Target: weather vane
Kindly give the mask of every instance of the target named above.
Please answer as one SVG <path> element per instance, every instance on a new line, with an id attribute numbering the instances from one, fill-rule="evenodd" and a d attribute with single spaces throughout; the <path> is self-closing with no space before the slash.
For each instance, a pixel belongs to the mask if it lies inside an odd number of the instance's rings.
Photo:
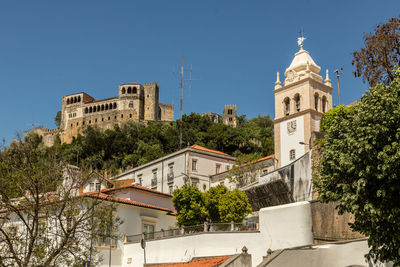
<path id="1" fill-rule="evenodd" d="M 301 26 L 300 33 L 299 31 L 300 36 L 297 41 L 298 45 L 302 48 L 300 49 L 303 49 L 303 43 L 305 39 L 306 41 L 306 39 L 303 34 L 303 29 Z"/>

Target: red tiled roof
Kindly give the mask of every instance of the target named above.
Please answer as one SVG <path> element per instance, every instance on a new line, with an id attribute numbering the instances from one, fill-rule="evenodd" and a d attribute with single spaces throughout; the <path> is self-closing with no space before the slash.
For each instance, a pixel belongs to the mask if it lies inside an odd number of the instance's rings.
<path id="1" fill-rule="evenodd" d="M 135 179 L 126 179 L 124 180 L 117 180 L 113 181 L 115 188 L 117 188 L 129 186 L 133 184 L 134 180 Z"/>
<path id="2" fill-rule="evenodd" d="M 220 151 L 210 149 L 200 146 L 196 144 L 194 145 L 193 145 L 189 148 L 191 148 L 204 151 L 208 152 L 215 153 L 227 156 L 231 156 L 227 154 Z"/>
<path id="3" fill-rule="evenodd" d="M 253 164 L 255 164 L 262 161 L 272 158 L 276 155 L 273 154 L 256 160 L 254 161 L 245 163 L 239 166 L 239 167 L 243 167 Z M 216 174 L 217 175 L 228 172 L 231 170 L 227 170 Z"/>
<path id="4" fill-rule="evenodd" d="M 101 192 L 91 192 L 84 194 L 84 195 L 89 197 L 102 199 L 125 204 L 148 208 L 160 210 L 165 211 L 171 214 L 175 215 L 176 213 L 175 211 L 165 208 L 153 205 L 140 202 L 122 198 L 110 195 L 105 194 Z"/>
<path id="5" fill-rule="evenodd" d="M 115 186 L 113 181 L 107 178 L 96 171 L 92 171 L 92 173 L 94 173 L 111 184 L 114 186 Z"/>
<path id="6" fill-rule="evenodd" d="M 211 267 L 218 266 L 228 260 L 231 256 L 218 256 L 216 257 L 210 257 L 194 259 L 188 262 L 168 263 L 162 264 L 152 265 L 152 267 L 158 267 L 156 266 L 162 267 L 166 266 L 171 267 Z"/>
<path id="7" fill-rule="evenodd" d="M 133 83 L 129 83 L 121 84 L 122 85 L 140 85 L 138 83 L 134 82 Z"/>
<path id="8" fill-rule="evenodd" d="M 149 192 L 161 195 L 166 196 L 170 198 L 172 197 L 171 195 L 152 189 L 142 186 L 135 184 L 128 184 L 130 182 L 126 182 L 128 185 L 121 186 L 119 187 L 115 187 L 107 189 L 104 189 L 100 191 L 103 192 L 108 192 L 116 190 L 130 189 L 130 188 L 134 189 L 138 189 L 140 190 Z M 127 180 L 131 180 L 133 179 L 129 179 Z"/>

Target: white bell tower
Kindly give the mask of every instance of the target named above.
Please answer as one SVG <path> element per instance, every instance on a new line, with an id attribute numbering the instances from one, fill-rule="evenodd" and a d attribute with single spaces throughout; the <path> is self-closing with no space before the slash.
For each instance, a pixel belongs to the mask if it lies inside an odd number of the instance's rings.
<path id="1" fill-rule="evenodd" d="M 278 161 L 278 167 L 282 167 L 290 163 L 303 155 L 309 151 L 310 138 L 313 131 L 319 131 L 322 114 L 332 108 L 332 88 L 327 69 L 325 81 L 319 74 L 321 69 L 314 61 L 311 57 L 309 52 L 303 49 L 303 45 L 304 37 L 299 37 L 298 42 L 300 48 L 290 65 L 285 71 L 285 78 L 282 86 L 278 72 L 274 90 L 275 100 L 274 139 L 275 156 Z M 299 144 L 301 142 L 306 144 Z"/>

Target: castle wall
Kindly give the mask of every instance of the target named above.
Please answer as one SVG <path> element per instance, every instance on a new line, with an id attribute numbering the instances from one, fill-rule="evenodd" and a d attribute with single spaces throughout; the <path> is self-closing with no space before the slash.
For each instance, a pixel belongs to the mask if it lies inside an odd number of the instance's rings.
<path id="1" fill-rule="evenodd" d="M 174 119 L 174 105 L 172 104 L 159 103 L 159 107 L 161 112 L 161 115 L 160 120 L 163 121 L 173 121 Z"/>
<path id="2" fill-rule="evenodd" d="M 98 100 L 83 92 L 64 96 L 62 99 L 62 106 L 60 130 L 56 129 L 57 133 L 49 132 L 52 131 L 44 128 L 36 131 L 43 137 L 43 141 L 46 145 L 50 146 L 54 144 L 55 137 L 59 134 L 61 142 L 69 143 L 89 126 L 96 126 L 103 129 L 113 129 L 114 125 L 126 121 L 133 120 L 138 122 L 141 121 L 155 120 L 174 121 L 174 105 L 159 103 L 159 86 L 155 83 L 150 83 L 143 86 L 137 83 L 127 83 L 119 86 L 118 91 L 118 96 L 116 97 Z"/>

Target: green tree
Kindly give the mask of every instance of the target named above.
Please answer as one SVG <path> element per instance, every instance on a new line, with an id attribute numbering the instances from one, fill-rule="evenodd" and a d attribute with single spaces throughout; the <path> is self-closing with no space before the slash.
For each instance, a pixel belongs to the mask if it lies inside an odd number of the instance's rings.
<path id="1" fill-rule="evenodd" d="M 61 111 L 58 111 L 54 119 L 55 124 L 57 128 L 59 128 L 61 121 Z"/>
<path id="2" fill-rule="evenodd" d="M 100 260 L 90 241 L 103 229 L 116 230 L 118 226 L 118 221 L 112 214 L 113 207 L 98 199 L 80 196 L 76 190 L 90 179 L 89 170 L 83 167 L 79 171 L 69 165 L 54 148 L 49 149 L 43 146 L 39 137 L 35 134 L 28 134 L 23 142 L 19 139 L 11 143 L 9 147 L 0 151 L 0 260 L 0 266 L 17 266 L 21 267 L 34 266 L 80 266 L 84 260 L 90 260 L 95 264 Z M 115 222 L 110 226 L 107 222 Z"/>
<path id="3" fill-rule="evenodd" d="M 364 33 L 364 42 L 365 46 L 359 51 L 353 52 L 353 58 L 352 65 L 355 65 L 356 69 L 353 73 L 356 77 L 362 77 L 364 82 L 366 79 L 372 87 L 379 83 L 386 85 L 393 81 L 395 76 L 393 70 L 398 65 L 400 65 L 400 18 L 392 18 L 386 23 L 377 24 L 373 33 Z"/>
<path id="4" fill-rule="evenodd" d="M 380 84 L 371 88 L 362 98 L 361 102 L 355 106 L 353 112 L 343 114 L 346 116 L 334 116 L 329 124 L 331 125 L 326 135 L 318 170 L 320 175 L 314 178 L 314 183 L 319 194 L 319 199 L 324 202 L 338 201 L 338 208 L 340 213 L 349 212 L 353 214 L 355 219 L 350 225 L 353 230 L 368 236 L 368 244 L 370 248 L 367 258 L 384 262 L 393 261 L 396 266 L 400 266 L 400 204 L 399 199 L 400 185 L 400 72 L 397 68 L 394 72 L 395 77 L 390 85 L 386 86 Z"/>
<path id="5" fill-rule="evenodd" d="M 251 206 L 245 193 L 236 189 L 235 190 L 226 192 L 226 194 L 222 195 L 219 200 L 219 204 L 218 206 L 221 222 L 231 222 L 233 221 L 238 223 L 242 222 L 245 217 L 252 211 Z"/>
<path id="6" fill-rule="evenodd" d="M 219 212 L 219 206 L 221 197 L 227 193 L 228 191 L 227 187 L 223 185 L 219 185 L 215 187 L 211 187 L 206 193 L 205 191 L 205 206 L 207 213 L 208 220 L 211 222 L 220 222 L 221 220 Z"/>
<path id="7" fill-rule="evenodd" d="M 343 105 L 340 105 L 324 113 L 324 114 L 321 120 L 320 127 L 322 132 L 328 132 L 329 130 L 334 124 L 338 117 L 341 118 L 346 118 L 350 115 L 352 115 L 353 110 L 354 112 L 354 107 L 347 107 Z"/>
<path id="8" fill-rule="evenodd" d="M 173 195 L 172 201 L 175 208 L 178 214 L 176 217 L 178 226 L 183 226 L 198 225 L 203 223 L 206 219 L 206 215 L 205 204 L 203 195 L 198 188 L 188 185 L 184 185 L 182 188 L 174 190 Z"/>

